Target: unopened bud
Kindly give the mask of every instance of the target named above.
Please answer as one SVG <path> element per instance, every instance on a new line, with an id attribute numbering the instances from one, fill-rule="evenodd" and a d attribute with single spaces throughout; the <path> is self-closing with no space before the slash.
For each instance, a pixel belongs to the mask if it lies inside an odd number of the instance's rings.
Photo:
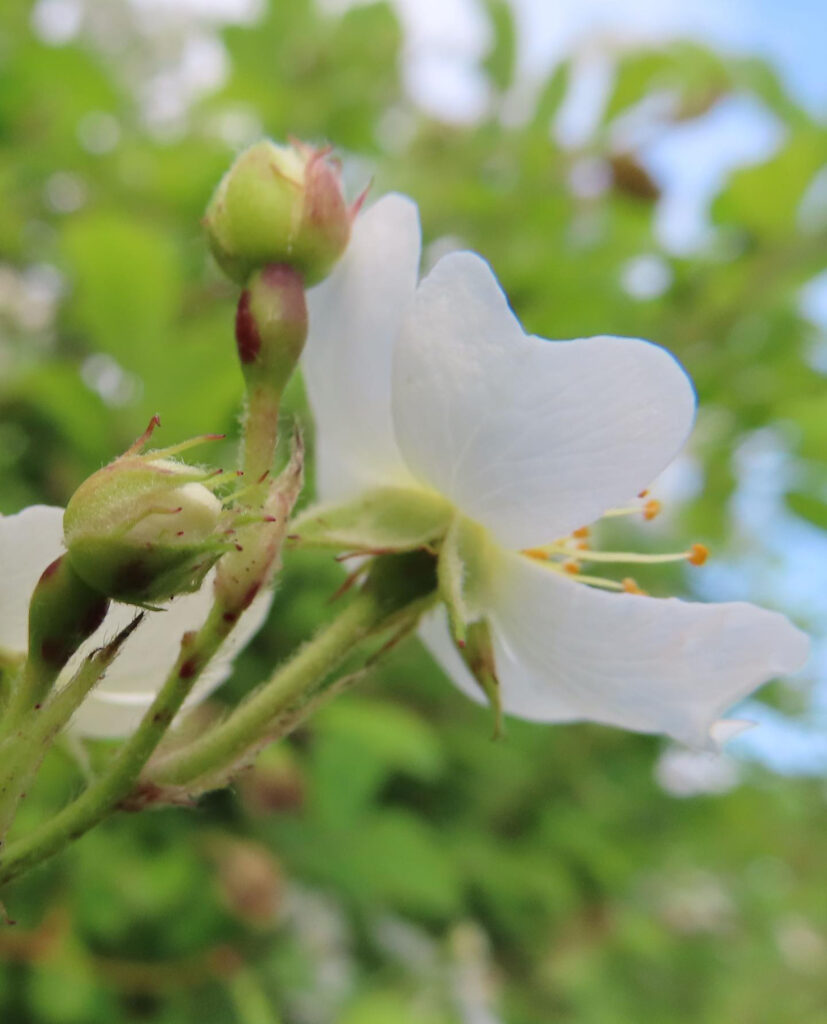
<path id="1" fill-rule="evenodd" d="M 164 601 L 177 594 L 198 590 L 203 578 L 223 552 L 231 548 L 221 503 L 204 483 L 214 475 L 164 456 L 166 452 L 139 453 L 156 420 L 145 435 L 119 458 L 87 479 L 71 497 L 64 515 L 64 538 L 73 567 L 87 584 L 111 598 L 131 604 L 144 605 Z"/>
<path id="2" fill-rule="evenodd" d="M 268 264 L 287 264 L 300 273 L 308 286 L 323 280 L 343 252 L 348 241 L 354 211 L 345 204 L 338 167 L 327 159 L 328 153 L 298 142 L 288 146 L 280 146 L 268 140 L 262 140 L 241 153 L 220 183 L 207 209 L 204 222 L 213 254 L 224 272 L 242 286 L 253 271 Z"/>
<path id="3" fill-rule="evenodd" d="M 64 555 L 53 562 L 44 570 L 33 593 L 29 608 L 29 635 L 28 658 L 39 666 L 39 678 L 55 678 L 79 646 L 99 628 L 107 612 L 109 601 L 100 591 L 91 587 L 77 574 L 68 556 Z"/>

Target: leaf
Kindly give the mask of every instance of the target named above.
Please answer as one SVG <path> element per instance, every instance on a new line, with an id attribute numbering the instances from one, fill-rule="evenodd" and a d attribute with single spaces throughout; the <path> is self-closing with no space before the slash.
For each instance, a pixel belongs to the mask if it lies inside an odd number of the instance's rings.
<path id="1" fill-rule="evenodd" d="M 69 309 L 75 327 L 87 337 L 92 348 L 110 352 L 125 367 L 154 374 L 162 367 L 173 319 L 179 310 L 182 292 L 181 270 L 175 246 L 167 233 L 143 219 L 112 212 L 87 214 L 69 224 L 63 236 L 63 254 L 75 289 Z"/>
<path id="2" fill-rule="evenodd" d="M 437 832 L 423 820 L 408 812 L 389 808 L 362 824 L 354 834 L 350 855 L 363 865 L 366 872 L 367 894 L 376 900 L 388 902 L 411 914 L 440 917 L 456 914 L 460 905 L 461 881 L 455 866 Z"/>
<path id="3" fill-rule="evenodd" d="M 720 223 L 731 223 L 747 229 L 760 236 L 772 237 L 792 233 L 798 208 L 805 192 L 816 174 L 827 161 L 827 132 L 820 128 L 804 128 L 794 134 L 776 155 L 766 162 L 740 170 L 733 175 L 727 187 L 714 203 L 712 210 L 714 219 Z"/>
<path id="4" fill-rule="evenodd" d="M 330 827 L 352 828 L 378 791 L 391 776 L 398 773 L 425 781 L 435 780 L 443 768 L 443 751 L 432 728 L 410 710 L 386 702 L 352 697 L 329 706 L 313 720 L 316 737 L 312 766 L 313 791 L 312 806 L 315 814 Z"/>
<path id="5" fill-rule="evenodd" d="M 514 14 L 509 4 L 503 0 L 484 0 L 493 33 L 493 44 L 482 64 L 496 88 L 504 93 L 513 83 L 516 68 L 517 52 L 517 34 Z"/>
<path id="6" fill-rule="evenodd" d="M 810 494 L 803 492 L 789 492 L 785 499 L 787 505 L 793 513 L 823 530 L 827 530 L 827 502 Z"/>

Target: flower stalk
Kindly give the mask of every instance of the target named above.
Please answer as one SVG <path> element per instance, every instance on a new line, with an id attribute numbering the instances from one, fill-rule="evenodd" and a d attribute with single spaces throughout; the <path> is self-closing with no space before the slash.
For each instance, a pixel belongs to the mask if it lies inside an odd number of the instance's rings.
<path id="1" fill-rule="evenodd" d="M 372 634 L 389 630 L 404 632 L 418 621 L 435 596 L 435 566 L 429 557 L 417 553 L 405 556 L 386 557 L 377 561 L 359 593 L 341 615 L 304 647 L 268 681 L 236 708 L 225 721 L 184 748 L 162 757 L 148 767 L 146 778 L 157 784 L 185 787 L 204 779 L 221 778 L 220 784 L 265 743 L 284 736 L 303 719 L 310 705 L 315 708 L 331 674 L 358 645 Z"/>
<path id="2" fill-rule="evenodd" d="M 431 558 L 415 555 L 379 560 L 361 593 L 347 608 L 219 726 L 178 754 L 159 760 L 139 782 L 142 771 L 203 670 L 231 629 L 217 607 L 197 634 L 185 635 L 176 664 L 133 736 L 120 749 L 107 769 L 80 797 L 37 830 L 9 844 L 0 861 L 0 887 L 64 849 L 123 804 L 141 806 L 141 793 L 171 783 L 185 788 L 200 776 L 218 777 L 234 767 L 241 754 L 270 737 L 280 715 L 294 710 L 303 699 L 310 701 L 322 683 L 355 647 L 373 633 L 408 625 L 419 619 L 435 591 L 435 577 Z M 129 803 L 134 792 L 138 804 Z"/>

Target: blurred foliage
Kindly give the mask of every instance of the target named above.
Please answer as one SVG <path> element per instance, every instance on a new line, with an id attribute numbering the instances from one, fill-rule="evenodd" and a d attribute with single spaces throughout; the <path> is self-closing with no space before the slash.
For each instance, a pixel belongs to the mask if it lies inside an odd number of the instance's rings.
<path id="1" fill-rule="evenodd" d="M 72 39 L 48 44 L 34 32 L 29 0 L 3 0 L 0 26 L 0 512 L 38 501 L 63 504 L 79 481 L 124 448 L 158 410 L 168 442 L 206 431 L 236 433 L 240 382 L 230 342 L 234 295 L 208 260 L 197 220 L 235 147 L 263 133 L 329 140 L 341 150 L 355 191 L 374 175 L 373 195 L 394 187 L 416 196 L 433 253 L 460 241 L 489 257 L 528 329 L 553 338 L 611 332 L 654 338 L 676 352 L 696 381 L 702 408 L 694 449 L 704 487 L 652 542 L 666 547 L 672 534 L 713 541 L 718 555 L 764 551 L 730 513 L 736 451 L 755 431 L 772 425 L 789 451 L 791 513 L 827 527 L 827 428 L 823 377 L 812 366 L 818 331 L 801 314 L 798 289 L 821 270 L 827 233 L 824 197 L 810 186 L 827 159 L 825 130 L 794 102 L 768 67 L 753 59 L 725 58 L 689 43 L 621 55 L 603 117 L 577 149 L 560 147 L 551 128 L 577 68 L 565 62 L 539 88 L 523 118 L 502 117 L 516 72 L 514 23 L 503 0 L 487 0 L 494 41 L 481 67 L 491 90 L 490 115 L 465 128 L 439 123 L 413 108 L 400 86 L 401 29 L 383 2 L 324 17 L 306 0 L 270 3 L 258 23 L 224 28 L 227 80 L 163 124 L 147 118 L 147 96 L 164 97 L 193 27 L 173 17 L 156 25 L 123 2 L 76 4 L 81 23 Z M 754 767 L 731 793 L 679 801 L 652 778 L 660 741 L 593 727 L 545 728 L 512 721 L 504 742 L 491 743 L 486 715 L 456 694 L 413 640 L 354 694 L 341 698 L 288 743 L 268 751 L 232 794 L 214 795 L 198 808 L 117 817 L 6 894 L 16 926 L 0 929 L 0 1019 L 18 1024 L 226 1024 L 475 1024 L 479 1022 L 590 1024 L 788 1024 L 827 1024 L 827 903 L 823 781 L 777 779 Z M 689 257 L 661 252 L 653 229 L 662 185 L 618 126 L 653 96 L 669 98 L 649 125 L 649 138 L 705 115 L 722 97 L 750 95 L 784 125 L 783 141 L 772 157 L 729 176 L 714 202 L 711 244 Z M 341 572 L 329 558 L 290 556 L 271 619 L 221 696 L 231 699 L 255 683 L 324 619 Z M 80 770 L 69 753 L 53 754 L 23 812 L 23 828 L 54 811 L 80 786 Z M 653 260 L 664 285 L 641 299 L 624 286 L 626 270 L 642 257 Z M 678 573 L 662 579 L 674 593 L 687 585 Z M 289 415 L 306 416 L 298 385 Z"/>

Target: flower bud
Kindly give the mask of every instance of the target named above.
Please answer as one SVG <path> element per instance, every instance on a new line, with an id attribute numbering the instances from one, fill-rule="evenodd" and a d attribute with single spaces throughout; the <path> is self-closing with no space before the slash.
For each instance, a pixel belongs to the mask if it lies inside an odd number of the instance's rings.
<path id="1" fill-rule="evenodd" d="M 64 555 L 52 562 L 43 572 L 33 593 L 29 607 L 28 640 L 28 659 L 38 665 L 40 678 L 54 679 L 81 643 L 94 633 L 102 623 L 110 602 L 100 591 L 89 586 L 75 571 L 68 557 Z"/>
<path id="2" fill-rule="evenodd" d="M 221 181 L 206 211 L 205 224 L 211 249 L 223 271 L 242 286 L 254 270 L 272 263 L 287 264 L 299 272 L 308 286 L 323 280 L 343 252 L 349 238 L 351 222 L 355 211 L 348 208 L 343 195 L 338 167 L 326 159 L 329 150 L 318 150 L 298 142 L 288 146 L 280 146 L 268 140 L 262 140 L 241 153 Z"/>
<path id="3" fill-rule="evenodd" d="M 113 599 L 137 605 L 159 603 L 177 594 L 198 590 L 203 578 L 223 552 L 229 549 L 222 504 L 204 483 L 214 475 L 163 456 L 172 450 L 140 454 L 140 448 L 158 421 L 154 420 L 146 434 L 121 457 L 88 478 L 71 497 L 64 515 L 64 538 L 73 567 L 87 584 Z"/>

